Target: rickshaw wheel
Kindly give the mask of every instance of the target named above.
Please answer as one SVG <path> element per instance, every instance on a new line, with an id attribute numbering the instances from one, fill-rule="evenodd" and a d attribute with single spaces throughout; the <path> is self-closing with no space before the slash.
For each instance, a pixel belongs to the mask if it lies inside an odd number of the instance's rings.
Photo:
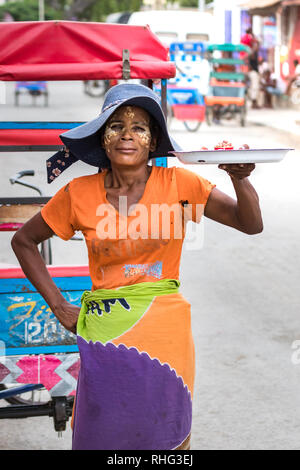
<path id="1" fill-rule="evenodd" d="M 291 94 L 291 100 L 292 104 L 296 106 L 300 104 L 300 88 L 298 87 L 294 89 Z"/>
<path id="2" fill-rule="evenodd" d="M 16 90 L 15 93 L 15 106 L 19 106 L 19 93 L 20 95 L 19 91 Z"/>
<path id="3" fill-rule="evenodd" d="M 88 80 L 86 81 L 85 82 L 85 93 L 90 96 L 93 97 L 100 97 L 104 95 L 108 89 L 109 88 L 109 84 L 108 80 Z"/>
<path id="4" fill-rule="evenodd" d="M 201 121 L 183 121 L 183 123 L 186 129 L 191 132 L 195 132 L 199 129 L 201 125 Z"/>
<path id="5" fill-rule="evenodd" d="M 17 395 L 10 397 L 5 398 L 5 401 L 10 404 L 15 405 L 38 405 L 48 403 L 51 398 L 51 397 L 48 391 L 44 388 L 41 388 L 43 389 L 32 391 L 34 392 L 28 392 L 18 396 Z M 34 394 L 40 394 L 41 392 L 45 395 L 42 400 L 38 400 L 34 399 Z M 6 390 L 11 387 L 4 385 L 6 384 L 0 384 L 0 391 Z M 29 394 L 31 394 L 31 398 L 29 398 L 28 399 Z M 22 396 L 26 396 L 27 398 L 22 398 Z"/>
<path id="6" fill-rule="evenodd" d="M 213 111 L 211 107 L 206 106 L 206 111 L 205 115 L 206 119 L 206 123 L 209 127 L 210 126 L 212 125 L 212 121 Z"/>
<path id="7" fill-rule="evenodd" d="M 245 104 L 241 107 L 240 112 L 240 123 L 242 127 L 245 127 L 246 121 L 246 106 Z"/>

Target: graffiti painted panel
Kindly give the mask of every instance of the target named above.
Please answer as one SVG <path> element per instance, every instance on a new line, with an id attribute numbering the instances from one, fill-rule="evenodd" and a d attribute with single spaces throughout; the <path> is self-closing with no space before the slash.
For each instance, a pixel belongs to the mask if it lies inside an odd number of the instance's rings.
<path id="1" fill-rule="evenodd" d="M 26 356 L 13 356 L 0 359 L 0 383 L 7 385 L 16 384 L 14 385 L 25 384 L 43 384 L 46 389 L 50 392 L 51 396 L 56 396 L 73 395 L 75 394 L 80 365 L 79 353 L 71 354 L 44 355 Z"/>
<path id="2" fill-rule="evenodd" d="M 76 345 L 76 336 L 64 328 L 58 321 L 40 294 L 30 288 L 28 279 L 1 279 L 0 298 L 0 339 L 7 352 L 21 348 L 32 348 L 32 350 L 27 350 L 24 354 L 34 352 L 34 348 L 39 348 L 39 352 L 50 352 L 47 350 L 43 351 L 43 348 Z M 80 302 L 83 291 L 90 288 L 90 279 L 87 277 L 73 277 L 71 278 L 62 278 L 54 279 L 67 301 L 76 305 L 80 306 Z"/>

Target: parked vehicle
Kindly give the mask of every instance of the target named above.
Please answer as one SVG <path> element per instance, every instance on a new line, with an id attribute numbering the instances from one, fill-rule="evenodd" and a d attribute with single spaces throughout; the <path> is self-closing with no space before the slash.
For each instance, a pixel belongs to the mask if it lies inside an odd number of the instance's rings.
<path id="1" fill-rule="evenodd" d="M 20 96 L 25 95 L 30 95 L 32 98 L 32 105 L 36 105 L 38 97 L 43 97 L 44 101 L 44 106 L 48 106 L 48 97 L 49 95 L 46 81 L 17 81 L 15 87 L 15 105 L 19 107 L 20 101 Z"/>
<path id="2" fill-rule="evenodd" d="M 150 29 L 160 39 L 162 43 L 168 46 L 174 42 L 184 42 L 188 41 L 193 42 L 206 42 L 213 41 L 214 31 L 214 18 L 212 14 L 205 12 L 201 12 L 198 10 L 151 10 L 149 11 L 142 11 L 134 12 L 129 16 L 128 24 L 135 25 L 149 25 Z"/>
<path id="3" fill-rule="evenodd" d="M 249 47 L 242 45 L 227 44 L 211 44 L 206 48 L 209 54 L 209 61 L 211 65 L 210 82 L 210 89 L 208 94 L 205 98 L 206 108 L 206 119 L 208 126 L 214 122 L 218 122 L 223 119 L 232 119 L 237 118 L 241 126 L 245 126 L 247 109 L 246 100 L 246 94 L 247 90 L 246 85 L 246 67 L 245 56 L 240 57 L 240 53 L 249 52 Z M 215 54 L 216 51 L 220 54 L 217 58 Z"/>
<path id="4" fill-rule="evenodd" d="M 168 91 L 167 95 L 169 127 L 173 118 L 182 121 L 185 127 L 189 131 L 194 132 L 198 130 L 202 122 L 205 122 L 205 105 L 204 96 L 208 89 L 209 77 L 209 70 L 207 61 L 204 57 L 205 47 L 202 42 L 175 42 L 170 44 L 169 52 L 171 60 L 175 63 L 177 72 L 175 77 L 168 82 Z M 158 92 L 160 87 L 157 87 Z"/>

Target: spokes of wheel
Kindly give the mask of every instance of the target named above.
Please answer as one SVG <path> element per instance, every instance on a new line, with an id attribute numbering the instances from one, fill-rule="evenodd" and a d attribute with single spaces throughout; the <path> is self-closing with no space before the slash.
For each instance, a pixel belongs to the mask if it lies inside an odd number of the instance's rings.
<path id="1" fill-rule="evenodd" d="M 199 129 L 201 125 L 201 121 L 190 120 L 188 121 L 183 121 L 183 123 L 186 129 L 190 132 L 195 132 Z"/>

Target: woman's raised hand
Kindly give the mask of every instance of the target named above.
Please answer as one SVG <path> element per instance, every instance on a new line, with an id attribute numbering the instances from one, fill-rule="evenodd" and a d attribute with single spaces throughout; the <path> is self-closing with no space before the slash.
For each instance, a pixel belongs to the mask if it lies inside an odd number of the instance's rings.
<path id="1" fill-rule="evenodd" d="M 75 334 L 76 334 L 76 330 L 77 322 L 80 310 L 80 307 L 70 303 L 65 300 L 61 304 L 57 306 L 52 308 L 52 310 L 54 314 L 58 319 L 61 324 L 68 330 Z"/>
<path id="2" fill-rule="evenodd" d="M 238 179 L 240 180 L 249 177 L 251 173 L 255 168 L 255 164 L 253 163 L 236 163 L 234 164 L 221 164 L 218 166 L 221 170 L 222 169 L 228 173 L 232 178 Z M 248 144 L 244 144 L 238 149 L 241 150 L 248 149 L 250 148 Z"/>
<path id="3" fill-rule="evenodd" d="M 218 165 L 219 168 L 224 170 L 225 171 L 233 178 L 238 179 L 240 180 L 250 176 L 251 172 L 255 169 L 255 164 L 253 163 L 242 163 L 238 164 L 222 164 Z"/>

